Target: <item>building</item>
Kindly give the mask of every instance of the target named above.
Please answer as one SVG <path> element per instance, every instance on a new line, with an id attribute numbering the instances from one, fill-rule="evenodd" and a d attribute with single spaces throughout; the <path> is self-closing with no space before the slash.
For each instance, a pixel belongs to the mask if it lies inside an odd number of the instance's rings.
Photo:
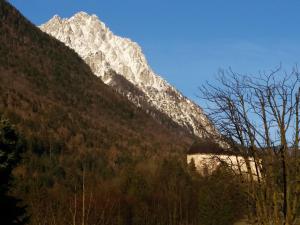
<path id="1" fill-rule="evenodd" d="M 216 170 L 221 164 L 231 169 L 234 173 L 239 174 L 243 174 L 248 177 L 249 173 L 246 163 L 246 159 L 248 158 L 251 169 L 253 175 L 257 174 L 255 165 L 254 161 L 252 157 L 242 156 L 241 154 L 235 153 L 229 150 L 225 150 L 216 144 L 207 142 L 205 143 L 195 144 L 191 147 L 187 153 L 187 163 L 189 164 L 193 161 L 197 170 L 198 171 L 203 174 L 210 174 Z"/>

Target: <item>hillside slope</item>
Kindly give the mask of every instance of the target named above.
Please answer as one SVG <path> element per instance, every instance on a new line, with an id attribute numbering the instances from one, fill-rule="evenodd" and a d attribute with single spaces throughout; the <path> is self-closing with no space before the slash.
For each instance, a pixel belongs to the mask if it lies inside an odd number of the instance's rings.
<path id="1" fill-rule="evenodd" d="M 176 126 L 167 128 L 154 120 L 148 115 L 103 83 L 100 78 L 96 77 L 82 59 L 73 51 L 60 42 L 41 31 L 27 20 L 15 9 L 5 1 L 0 1 L 0 113 L 2 113 L 16 124 L 19 131 L 36 146 L 37 140 L 44 140 L 44 147 L 50 151 L 55 146 L 61 150 L 108 149 L 113 147 L 119 150 L 128 150 L 135 152 L 150 150 L 156 152 L 161 151 L 182 150 L 191 143 L 193 137 L 187 135 Z"/>

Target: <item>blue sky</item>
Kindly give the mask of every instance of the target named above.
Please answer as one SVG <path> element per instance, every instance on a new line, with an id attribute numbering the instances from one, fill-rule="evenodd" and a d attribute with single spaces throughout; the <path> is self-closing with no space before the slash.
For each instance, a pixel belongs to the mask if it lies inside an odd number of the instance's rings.
<path id="1" fill-rule="evenodd" d="M 198 102 L 196 97 L 197 87 L 208 81 L 213 82 L 220 68 L 225 69 L 230 67 L 238 73 L 254 74 L 260 71 L 268 71 L 281 64 L 288 70 L 295 64 L 300 62 L 300 1 L 294 0 L 194 0 L 78 0 L 9 0 L 16 7 L 29 19 L 34 23 L 38 25 L 48 20 L 55 14 L 64 17 L 69 17 L 80 10 L 96 14 L 115 34 L 130 38 L 140 44 L 153 70 L 175 86 L 187 96 Z"/>

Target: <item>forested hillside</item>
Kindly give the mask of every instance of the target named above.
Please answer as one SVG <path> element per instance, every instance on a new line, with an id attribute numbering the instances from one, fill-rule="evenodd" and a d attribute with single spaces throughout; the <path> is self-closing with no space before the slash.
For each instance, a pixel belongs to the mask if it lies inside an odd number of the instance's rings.
<path id="1" fill-rule="evenodd" d="M 0 111 L 6 115 L 31 142 L 33 146 L 37 145 L 37 139 L 44 142 L 46 151 L 57 148 L 72 151 L 88 149 L 108 149 L 115 146 L 118 150 L 151 150 L 155 151 L 177 149 L 182 149 L 190 143 L 191 139 L 183 136 L 179 143 L 178 136 L 180 132 L 170 131 L 154 121 L 144 113 L 140 111 L 133 105 L 110 89 L 99 79 L 93 75 L 89 68 L 77 55 L 74 51 L 42 32 L 19 14 L 16 10 L 1 0 L 0 49 L 0 93 L 1 97 L 0 106 Z M 47 142 L 56 143 L 51 148 Z M 34 147 L 33 151 L 43 151 Z"/>

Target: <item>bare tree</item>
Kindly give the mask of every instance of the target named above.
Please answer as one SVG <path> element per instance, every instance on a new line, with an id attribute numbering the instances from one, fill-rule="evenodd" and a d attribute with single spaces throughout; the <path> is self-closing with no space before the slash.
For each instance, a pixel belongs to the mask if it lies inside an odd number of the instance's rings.
<path id="1" fill-rule="evenodd" d="M 201 95 L 208 102 L 207 111 L 209 117 L 215 125 L 222 137 L 222 144 L 226 143 L 229 148 L 244 156 L 248 170 L 249 178 L 246 182 L 248 186 L 249 199 L 253 202 L 253 206 L 249 208 L 249 216 L 260 224 L 279 225 L 280 224 L 288 225 L 295 224 L 297 219 L 297 212 L 299 213 L 300 176 L 299 172 L 300 168 L 299 151 L 299 109 L 300 87 L 299 73 L 296 66 L 290 73 L 284 72 L 280 66 L 277 69 L 268 73 L 261 73 L 257 76 L 243 75 L 235 73 L 230 69 L 227 71 L 220 71 L 219 82 L 213 85 L 208 83 L 200 87 Z M 249 160 L 249 156 L 254 160 L 255 166 L 255 170 L 251 169 Z"/>

